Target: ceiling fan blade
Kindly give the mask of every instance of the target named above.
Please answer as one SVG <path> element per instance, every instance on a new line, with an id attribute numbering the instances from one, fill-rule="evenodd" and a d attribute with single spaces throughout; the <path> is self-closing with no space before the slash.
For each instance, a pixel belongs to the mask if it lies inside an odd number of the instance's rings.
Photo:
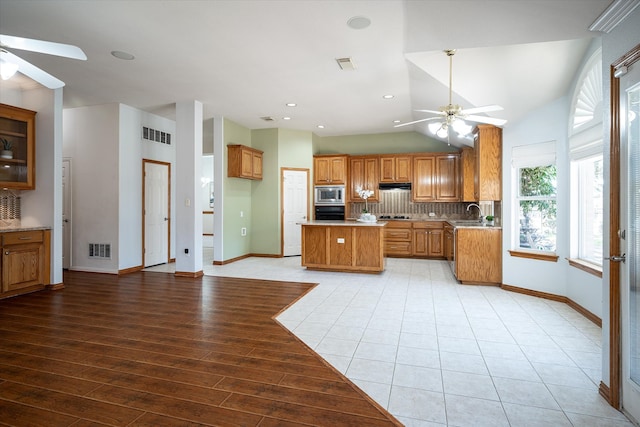
<path id="1" fill-rule="evenodd" d="M 464 120 L 481 123 L 490 124 L 497 126 L 501 126 L 507 123 L 507 120 L 489 117 L 472 115 L 468 115 L 464 117 Z"/>
<path id="2" fill-rule="evenodd" d="M 2 55 L 11 62 L 18 65 L 18 71 L 50 89 L 55 89 L 63 87 L 65 83 L 30 63 L 9 52 L 3 51 Z"/>
<path id="3" fill-rule="evenodd" d="M 472 114 L 488 112 L 499 111 L 503 110 L 503 107 L 502 107 L 498 105 L 488 105 L 486 106 L 476 107 L 462 110 L 464 114 Z"/>
<path id="4" fill-rule="evenodd" d="M 87 58 L 84 52 L 77 46 L 52 42 L 5 35 L 0 35 L 0 46 L 8 48 L 30 51 L 81 60 L 86 60 Z"/>
<path id="5" fill-rule="evenodd" d="M 441 111 L 429 110 L 422 109 L 418 109 L 413 111 L 424 112 L 430 113 L 432 114 L 445 115 L 445 112 Z"/>
<path id="6" fill-rule="evenodd" d="M 429 117 L 431 118 L 427 118 L 409 122 L 405 123 L 398 124 L 394 126 L 395 128 L 409 125 L 426 121 L 433 120 L 441 119 L 441 117 Z"/>

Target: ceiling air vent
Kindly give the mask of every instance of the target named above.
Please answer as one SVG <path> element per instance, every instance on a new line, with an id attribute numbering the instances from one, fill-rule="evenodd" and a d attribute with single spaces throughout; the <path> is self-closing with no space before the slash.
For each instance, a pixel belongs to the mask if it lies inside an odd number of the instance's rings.
<path id="1" fill-rule="evenodd" d="M 265 116 L 263 117 L 259 117 L 263 120 L 269 122 L 273 122 L 276 120 L 273 117 L 269 116 Z"/>
<path id="2" fill-rule="evenodd" d="M 346 57 L 344 58 L 337 58 L 336 60 L 341 69 L 347 71 L 351 70 L 355 70 L 355 65 L 350 57 Z"/>

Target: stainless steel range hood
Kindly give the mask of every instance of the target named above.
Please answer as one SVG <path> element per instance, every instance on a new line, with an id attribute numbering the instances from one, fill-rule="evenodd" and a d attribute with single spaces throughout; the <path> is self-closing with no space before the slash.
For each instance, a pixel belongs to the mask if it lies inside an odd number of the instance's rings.
<path id="1" fill-rule="evenodd" d="M 407 183 L 379 183 L 379 190 L 411 190 L 411 183 L 409 182 Z"/>

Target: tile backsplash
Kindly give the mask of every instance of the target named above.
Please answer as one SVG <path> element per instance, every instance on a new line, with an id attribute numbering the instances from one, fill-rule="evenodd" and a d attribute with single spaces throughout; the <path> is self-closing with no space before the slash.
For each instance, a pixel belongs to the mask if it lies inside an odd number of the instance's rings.
<path id="1" fill-rule="evenodd" d="M 369 212 L 377 216 L 384 215 L 406 215 L 416 219 L 424 218 L 437 219 L 474 219 L 478 217 L 479 213 L 477 208 L 472 208 L 467 212 L 468 202 L 450 202 L 416 203 L 411 201 L 411 190 L 380 190 L 380 202 L 375 202 L 367 203 L 367 207 Z M 483 215 L 489 215 L 500 216 L 501 206 L 500 202 L 484 202 L 478 203 L 482 206 Z M 359 216 L 365 207 L 365 202 L 359 202 L 355 203 L 348 203 L 346 213 L 348 218 L 354 218 Z M 435 214 L 430 217 L 430 213 Z"/>

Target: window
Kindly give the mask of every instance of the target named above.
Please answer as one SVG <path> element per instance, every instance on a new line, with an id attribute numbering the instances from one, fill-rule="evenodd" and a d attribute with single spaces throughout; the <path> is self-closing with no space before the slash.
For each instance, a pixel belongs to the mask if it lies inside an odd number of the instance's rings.
<path id="1" fill-rule="evenodd" d="M 574 228 L 574 257 L 602 267 L 603 246 L 603 154 L 593 156 L 572 161 L 571 165 L 572 171 L 572 192 L 573 196 L 572 211 L 574 212 L 572 224 Z"/>
<path id="2" fill-rule="evenodd" d="M 519 218 L 517 226 L 519 239 L 518 248 L 552 252 L 556 251 L 556 219 L 557 215 L 556 188 L 557 182 L 555 165 L 544 165 L 546 166 L 524 167 L 518 169 L 518 194 L 517 198 Z"/>

